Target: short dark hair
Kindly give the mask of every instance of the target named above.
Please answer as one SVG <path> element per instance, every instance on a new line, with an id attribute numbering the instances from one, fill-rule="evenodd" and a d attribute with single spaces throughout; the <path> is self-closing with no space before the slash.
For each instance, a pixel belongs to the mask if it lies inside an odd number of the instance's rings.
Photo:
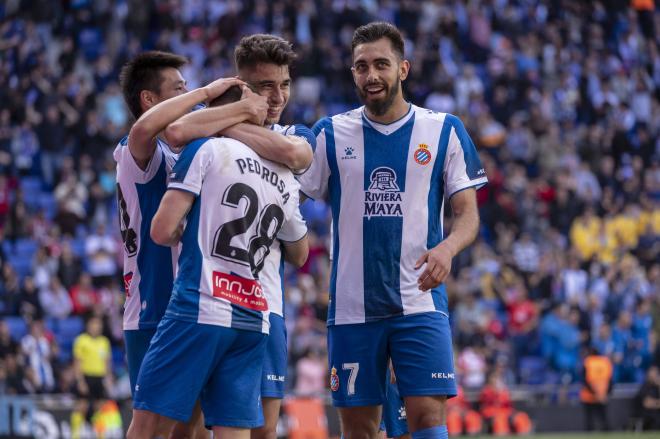
<path id="1" fill-rule="evenodd" d="M 275 64 L 279 66 L 285 65 L 289 66 L 296 60 L 296 55 L 292 48 L 292 44 L 283 38 L 274 35 L 266 34 L 255 34 L 249 36 L 243 37 L 235 48 L 234 55 L 236 66 L 239 70 L 248 67 L 253 67 L 260 63 L 269 64 Z"/>
<path id="2" fill-rule="evenodd" d="M 404 40 L 399 30 L 392 24 L 385 22 L 371 22 L 356 29 L 353 35 L 351 48 L 353 54 L 356 47 L 362 44 L 374 42 L 384 38 L 386 38 L 390 40 L 392 47 L 396 54 L 402 59 L 404 56 Z"/>
<path id="3" fill-rule="evenodd" d="M 237 85 L 234 85 L 230 87 L 222 94 L 213 99 L 209 104 L 209 107 L 215 107 L 224 105 L 240 101 L 242 95 L 242 91 L 241 87 Z"/>
<path id="4" fill-rule="evenodd" d="M 138 55 L 124 65 L 120 73 L 119 79 L 124 99 L 134 117 L 137 118 L 142 114 L 142 109 L 140 103 L 140 93 L 144 90 L 148 90 L 158 94 L 163 80 L 161 74 L 161 70 L 168 68 L 173 68 L 178 69 L 188 62 L 186 58 L 175 54 L 159 51 L 148 51 Z"/>

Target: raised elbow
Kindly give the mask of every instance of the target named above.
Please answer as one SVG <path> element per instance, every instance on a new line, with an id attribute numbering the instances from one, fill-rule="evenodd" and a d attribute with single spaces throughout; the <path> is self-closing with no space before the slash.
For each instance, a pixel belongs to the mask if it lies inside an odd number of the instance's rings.
<path id="1" fill-rule="evenodd" d="M 164 227 L 160 223 L 160 222 L 156 216 L 152 221 L 150 230 L 150 234 L 151 238 L 155 243 L 159 245 L 166 246 L 169 244 L 169 237 Z"/>
<path id="2" fill-rule="evenodd" d="M 178 147 L 186 143 L 186 139 L 184 137 L 184 128 L 182 123 L 177 122 L 173 122 L 166 127 L 165 132 L 165 137 L 168 143 L 172 147 Z"/>
<path id="3" fill-rule="evenodd" d="M 288 147 L 286 153 L 287 166 L 294 171 L 299 170 L 305 170 L 311 165 L 313 157 L 313 152 L 311 147 L 307 142 L 307 141 L 301 138 L 295 138 L 290 141 L 289 149 Z"/>

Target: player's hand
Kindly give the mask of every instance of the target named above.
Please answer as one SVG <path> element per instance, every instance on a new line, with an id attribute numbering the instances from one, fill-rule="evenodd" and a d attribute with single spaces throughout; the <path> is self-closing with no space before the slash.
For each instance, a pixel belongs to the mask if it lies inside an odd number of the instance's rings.
<path id="1" fill-rule="evenodd" d="M 426 262 L 426 268 L 418 278 L 418 288 L 422 291 L 427 291 L 440 285 L 447 277 L 451 269 L 451 264 L 454 253 L 447 243 L 443 242 L 432 249 L 423 254 L 416 263 L 415 268 L 417 271 Z"/>
<path id="2" fill-rule="evenodd" d="M 241 101 L 244 101 L 252 116 L 246 121 L 262 127 L 266 118 L 269 106 L 266 97 L 260 95 L 252 91 L 247 85 L 242 85 L 242 92 Z"/>
<path id="3" fill-rule="evenodd" d="M 236 77 L 230 78 L 221 78 L 214 81 L 205 86 L 204 89 L 205 89 L 208 101 L 210 101 L 223 94 L 231 87 L 235 85 L 244 86 L 245 82 L 241 80 Z"/>

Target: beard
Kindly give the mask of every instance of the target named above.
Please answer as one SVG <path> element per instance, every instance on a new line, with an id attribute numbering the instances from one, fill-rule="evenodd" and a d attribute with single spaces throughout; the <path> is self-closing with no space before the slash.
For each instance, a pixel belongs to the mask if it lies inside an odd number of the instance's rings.
<path id="1" fill-rule="evenodd" d="M 385 83 L 382 84 L 385 90 L 385 98 L 379 99 L 369 100 L 368 93 L 364 88 L 357 88 L 358 95 L 361 101 L 371 113 L 377 116 L 383 116 L 391 107 L 399 91 L 400 85 L 400 81 L 396 81 L 392 87 Z"/>

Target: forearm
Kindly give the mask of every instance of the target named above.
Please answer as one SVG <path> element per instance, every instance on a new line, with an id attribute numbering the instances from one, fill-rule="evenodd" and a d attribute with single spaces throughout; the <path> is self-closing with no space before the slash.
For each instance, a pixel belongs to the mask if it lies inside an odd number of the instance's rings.
<path id="1" fill-rule="evenodd" d="M 224 130 L 222 134 L 240 141 L 244 143 L 250 147 L 261 156 L 265 158 L 282 164 L 293 170 L 299 170 L 307 168 L 311 162 L 313 155 L 312 149 L 304 139 L 294 136 L 285 136 L 263 127 L 245 123 L 240 123 Z"/>
<path id="2" fill-rule="evenodd" d="M 452 228 L 449 236 L 441 243 L 448 246 L 454 256 L 471 244 L 477 236 L 479 224 L 479 216 L 475 205 L 475 208 L 469 208 L 458 211 L 454 208 L 454 212 Z"/>
<path id="3" fill-rule="evenodd" d="M 201 110 L 186 114 L 179 118 L 175 121 L 171 121 L 165 130 L 165 137 L 169 145 L 173 147 L 182 146 L 194 139 L 206 137 L 214 136 L 232 126 L 248 120 L 251 116 L 250 108 L 244 103 L 240 101 L 234 103 Z"/>
<path id="4" fill-rule="evenodd" d="M 131 129 L 128 142 L 131 153 L 137 161 L 148 161 L 153 153 L 155 146 L 154 140 L 158 134 L 162 131 L 171 123 L 190 111 L 196 105 L 204 101 L 208 98 L 208 94 L 204 88 L 199 88 L 181 95 L 167 100 L 156 105 L 144 113 L 135 123 Z"/>

